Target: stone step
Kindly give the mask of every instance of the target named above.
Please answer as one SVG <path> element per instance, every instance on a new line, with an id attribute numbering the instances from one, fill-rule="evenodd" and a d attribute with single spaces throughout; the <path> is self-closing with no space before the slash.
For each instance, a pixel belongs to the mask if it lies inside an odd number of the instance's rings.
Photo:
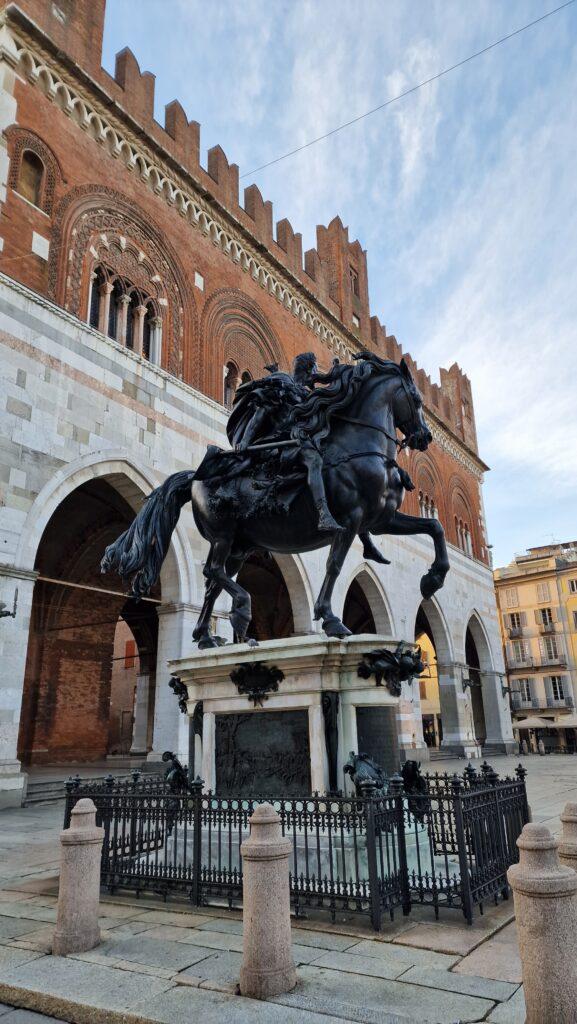
<path id="1" fill-rule="evenodd" d="M 455 756 L 450 750 L 430 748 L 429 753 L 429 760 L 432 762 L 442 761 L 453 760 Z"/>
<path id="2" fill-rule="evenodd" d="M 65 799 L 65 782 L 76 774 L 76 767 L 70 767 L 56 777 L 45 778 L 33 774 L 29 776 L 26 796 L 24 806 L 35 804 L 56 802 Z M 107 772 L 102 771 L 92 774 L 81 775 L 81 785 L 102 782 Z M 109 771 L 116 778 L 128 778 L 131 774 L 125 767 L 121 770 L 110 764 Z M 158 770 L 154 762 L 149 768 L 148 764 L 144 766 L 136 765 L 146 775 L 157 774 Z M 161 768 L 164 769 L 165 765 L 161 763 Z"/>

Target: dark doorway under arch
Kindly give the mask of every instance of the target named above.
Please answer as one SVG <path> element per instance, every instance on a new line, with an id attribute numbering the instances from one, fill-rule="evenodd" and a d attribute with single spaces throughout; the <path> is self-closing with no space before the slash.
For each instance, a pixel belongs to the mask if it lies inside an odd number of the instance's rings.
<path id="1" fill-rule="evenodd" d="M 102 762 L 110 754 L 128 746 L 128 716 L 133 717 L 134 687 L 125 686 L 126 706 L 119 705 L 119 694 L 112 691 L 115 657 L 115 641 L 119 620 L 126 624 L 126 638 L 134 640 L 133 658 L 122 655 L 127 663 L 132 662 L 138 673 L 146 672 L 151 696 L 147 710 L 152 715 L 158 627 L 157 611 L 159 589 L 150 599 L 135 603 L 100 574 L 100 562 L 104 549 L 134 518 L 134 510 L 117 489 L 103 478 L 81 485 L 64 499 L 50 518 L 37 549 L 35 568 L 39 575 L 34 588 L 19 738 L 19 756 L 26 765 Z M 122 729 L 115 729 L 111 722 L 111 709 L 126 720 Z"/>
<path id="2" fill-rule="evenodd" d="M 367 597 L 360 583 L 355 578 L 349 586 L 345 600 L 342 621 L 353 634 L 376 634 L 377 630 L 373 614 Z"/>
<path id="3" fill-rule="evenodd" d="M 465 657 L 469 679 L 472 685 L 470 689 L 474 736 L 483 745 L 487 735 L 484 710 L 482 680 L 479 655 L 475 640 L 469 625 L 466 630 L 465 645 Z"/>
<path id="4" fill-rule="evenodd" d="M 252 553 L 246 560 L 237 577 L 239 584 L 251 595 L 252 617 L 248 629 L 248 636 L 259 641 L 290 637 L 294 632 L 294 623 L 292 607 L 288 589 L 281 570 L 274 558 Z"/>

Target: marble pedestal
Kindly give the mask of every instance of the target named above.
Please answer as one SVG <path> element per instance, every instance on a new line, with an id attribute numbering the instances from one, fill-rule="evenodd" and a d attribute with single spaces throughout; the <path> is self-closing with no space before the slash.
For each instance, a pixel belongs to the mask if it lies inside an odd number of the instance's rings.
<path id="1" fill-rule="evenodd" d="M 226 727 L 224 716 L 253 716 L 241 720 L 256 747 L 252 769 L 250 752 L 234 761 L 238 778 L 232 780 L 255 794 L 276 795 L 269 788 L 271 770 L 267 766 L 267 755 L 284 758 L 289 777 L 292 763 L 306 749 L 310 776 L 300 795 L 310 792 L 326 793 L 330 788 L 329 757 L 323 694 L 338 694 L 336 787 L 352 793 L 352 783 L 342 770 L 350 751 L 358 752 L 360 748 L 385 766 L 390 774 L 398 769 L 400 760 L 412 756 L 421 758 L 423 748 L 418 683 L 403 686 L 408 690 L 400 698 L 391 696 L 386 686 L 376 686 L 374 678 L 361 679 L 357 672 L 363 653 L 381 647 L 396 650 L 397 641 L 373 635 L 356 635 L 342 641 L 314 634 L 263 642 L 256 649 L 244 644 L 199 651 L 169 663 L 172 674 L 179 677 L 188 689 L 188 714 L 193 715 L 197 702 L 202 701 L 203 718 L 201 752 L 194 772 L 201 775 L 208 790 L 223 791 L 223 737 L 225 733 L 230 756 L 234 760 L 232 729 Z M 253 665 L 258 662 L 279 669 L 284 675 L 275 692 L 264 693 L 260 704 L 238 690 L 229 674 L 240 666 Z M 290 731 L 294 734 L 284 756 L 282 744 Z M 228 788 L 232 790 L 229 774 Z"/>

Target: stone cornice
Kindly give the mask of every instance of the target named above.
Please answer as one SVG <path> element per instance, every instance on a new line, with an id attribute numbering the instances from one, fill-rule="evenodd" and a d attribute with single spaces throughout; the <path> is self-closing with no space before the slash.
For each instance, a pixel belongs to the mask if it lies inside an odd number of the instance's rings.
<path id="1" fill-rule="evenodd" d="M 481 460 L 478 456 L 465 446 L 461 440 L 434 414 L 428 406 L 426 412 L 427 418 L 435 443 L 462 465 L 481 483 L 484 473 L 489 470 L 489 466 Z"/>
<path id="2" fill-rule="evenodd" d="M 4 13 L 11 30 L 19 64 L 30 83 L 41 88 L 45 95 L 70 117 L 114 158 L 121 159 L 125 167 L 140 176 L 141 180 L 234 262 L 324 343 L 334 356 L 348 362 L 360 347 L 359 342 L 294 275 L 270 254 L 238 221 L 156 142 L 148 137 L 96 82 L 79 69 L 16 7 L 11 7 Z M 469 471 L 479 482 L 488 467 L 427 407 L 436 443 Z M 5 45 L 0 48 L 0 61 L 10 50 L 14 62 L 13 50 Z M 78 79 L 82 79 L 82 89 L 77 86 Z"/>

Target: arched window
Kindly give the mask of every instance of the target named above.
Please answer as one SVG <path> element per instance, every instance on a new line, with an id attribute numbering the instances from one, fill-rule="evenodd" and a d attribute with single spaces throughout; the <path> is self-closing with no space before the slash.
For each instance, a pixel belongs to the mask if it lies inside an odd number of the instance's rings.
<path id="1" fill-rule="evenodd" d="M 41 207 L 43 182 L 45 170 L 42 159 L 30 150 L 25 150 L 22 155 L 17 185 L 17 192 L 36 207 Z"/>
<path id="2" fill-rule="evenodd" d="M 147 303 L 143 321 L 143 329 L 142 352 L 143 356 L 147 359 L 151 359 L 152 346 L 154 334 L 155 311 L 151 303 Z"/>
<path id="3" fill-rule="evenodd" d="M 422 491 L 419 491 L 419 509 L 421 517 L 428 518 L 437 518 L 437 509 L 434 498 L 432 498 Z"/>
<path id="4" fill-rule="evenodd" d="M 116 275 L 106 267 L 100 265 L 92 274 L 88 313 L 88 320 L 91 326 L 100 330 L 126 347 L 156 364 L 160 363 L 162 331 L 162 320 L 152 299 L 133 286 L 131 282 Z"/>
<path id="5" fill-rule="evenodd" d="M 109 303 L 107 331 L 108 336 L 117 340 L 117 334 L 119 322 L 119 307 L 124 293 L 121 282 L 118 279 L 114 281 Z"/>
<path id="6" fill-rule="evenodd" d="M 242 374 L 241 379 L 241 384 L 245 384 L 249 382 L 253 379 L 251 374 L 248 370 L 244 370 Z"/>
<path id="7" fill-rule="evenodd" d="M 231 361 L 225 365 L 224 388 L 223 398 L 225 407 L 229 409 L 232 407 L 236 390 L 239 382 L 239 371 L 236 365 Z"/>
<path id="8" fill-rule="evenodd" d="M 99 330 L 100 321 L 101 290 L 104 284 L 105 279 L 102 271 L 99 267 L 93 274 L 91 280 L 91 285 L 89 305 L 89 314 L 88 321 L 91 327 Z"/>

